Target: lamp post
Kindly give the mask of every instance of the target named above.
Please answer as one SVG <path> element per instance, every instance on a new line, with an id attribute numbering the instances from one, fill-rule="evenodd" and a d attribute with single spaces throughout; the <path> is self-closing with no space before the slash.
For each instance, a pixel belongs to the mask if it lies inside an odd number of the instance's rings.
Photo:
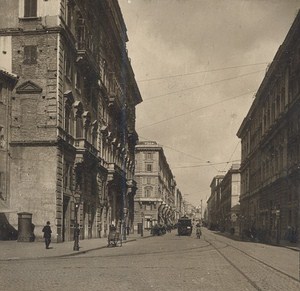
<path id="1" fill-rule="evenodd" d="M 127 232 L 127 224 L 128 214 L 128 210 L 125 206 L 123 209 L 123 221 L 122 232 L 123 236 L 122 239 L 125 240 L 128 238 L 126 236 Z M 128 234 L 129 236 L 129 233 Z"/>
<path id="2" fill-rule="evenodd" d="M 75 251 L 79 251 L 79 235 L 80 231 L 78 221 L 78 211 L 81 200 L 81 196 L 79 192 L 75 191 L 74 197 L 75 203 L 75 221 L 74 238 L 74 243 L 73 250 Z"/>
<path id="3" fill-rule="evenodd" d="M 141 237 L 143 237 L 144 222 L 144 212 L 141 212 L 141 217 L 142 215 L 141 219 L 142 223 L 141 221 Z"/>

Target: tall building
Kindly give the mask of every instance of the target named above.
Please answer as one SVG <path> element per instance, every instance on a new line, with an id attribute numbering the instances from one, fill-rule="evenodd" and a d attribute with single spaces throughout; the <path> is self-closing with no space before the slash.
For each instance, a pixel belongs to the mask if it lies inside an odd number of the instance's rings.
<path id="1" fill-rule="evenodd" d="M 135 156 L 136 160 L 135 176 L 137 183 L 137 188 L 136 195 L 134 199 L 135 206 L 134 207 L 134 225 L 135 229 L 138 229 L 138 225 L 142 223 L 143 228 L 150 229 L 152 225 L 158 223 L 167 224 L 174 223 L 176 210 L 175 205 L 175 194 L 176 184 L 175 180 L 165 156 L 162 146 L 153 141 L 146 141 L 137 143 L 135 150 L 136 152 Z"/>
<path id="2" fill-rule="evenodd" d="M 60 242 L 73 239 L 74 224 L 79 223 L 81 238 L 94 238 L 105 234 L 110 223 L 125 227 L 133 223 L 133 199 L 136 188 L 134 177 L 134 149 L 138 137 L 135 128 L 135 108 L 142 100 L 127 53 L 126 44 L 128 40 L 124 21 L 117 1 L 104 0 L 100 1 L 58 0 L 39 1 L 35 0 L 0 0 L 1 7 L 5 7 L 0 13 L 0 64 L 9 72 L 19 76 L 18 85 L 12 93 L 9 126 L 9 169 L 5 175 L 10 182 L 7 192 L 7 202 L 18 212 L 32 212 L 32 222 L 35 226 L 35 234 L 37 238 L 42 235 L 41 228 L 47 220 L 51 221 L 54 241 Z M 17 228 L 18 216 L 10 213 L 7 217 L 11 225 Z"/>
<path id="3" fill-rule="evenodd" d="M 239 211 L 240 205 L 239 207 L 240 189 L 240 164 L 233 164 L 224 176 L 224 177 L 220 184 L 221 192 L 219 214 L 220 212 L 220 218 L 219 222 L 221 230 L 229 232 L 233 232 L 237 234 L 239 231 L 239 226 L 238 219 Z"/>
<path id="4" fill-rule="evenodd" d="M 220 185 L 224 177 L 224 175 L 218 175 L 213 178 L 211 183 L 210 186 L 211 190 L 211 194 L 207 202 L 207 215 L 208 219 L 207 224 L 208 228 L 213 230 L 215 229 L 219 229 L 221 217 L 220 212 L 221 192 L 221 187 Z"/>
<path id="5" fill-rule="evenodd" d="M 12 92 L 14 88 L 18 81 L 18 77 L 1 69 L 0 70 L 0 240 L 8 239 L 10 235 L 12 228 L 10 230 L 6 215 L 15 211 L 9 207 L 9 187 L 10 183 L 7 174 L 9 172 L 10 162 L 10 154 L 9 147 L 10 139 L 9 130 L 10 126 L 9 121 L 9 111 L 11 106 L 12 98 Z"/>
<path id="6" fill-rule="evenodd" d="M 299 37 L 300 29 L 300 15 L 299 12 L 284 41 L 278 50 L 257 92 L 256 97 L 247 115 L 239 128 L 237 135 L 241 139 L 242 149 L 241 178 L 241 192 L 240 201 L 243 230 L 245 231 L 250 228 L 255 228 L 258 238 L 264 241 L 279 242 L 283 239 L 289 239 L 300 231 L 300 209 L 299 205 L 300 197 L 300 114 L 299 110 L 300 98 L 300 41 Z"/>

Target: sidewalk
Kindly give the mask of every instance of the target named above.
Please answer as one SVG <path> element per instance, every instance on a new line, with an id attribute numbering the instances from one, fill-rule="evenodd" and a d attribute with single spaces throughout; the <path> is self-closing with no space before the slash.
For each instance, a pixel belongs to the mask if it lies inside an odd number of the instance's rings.
<path id="1" fill-rule="evenodd" d="M 288 241 L 284 240 L 281 240 L 279 244 L 273 243 L 268 243 L 260 242 L 264 244 L 287 248 L 300 252 L 300 246 L 299 242 L 297 243 L 292 243 Z M 213 231 L 211 231 L 219 235 L 221 235 L 233 240 L 249 242 L 257 242 L 259 241 L 252 241 L 249 239 L 242 239 L 239 237 L 231 234 L 227 232 Z"/>
<path id="2" fill-rule="evenodd" d="M 6 241 L 0 241 L 0 261 L 17 260 L 32 259 L 51 258 L 69 256 L 73 256 L 95 250 L 107 247 L 107 238 L 97 238 L 93 239 L 88 239 L 80 240 L 79 243 L 80 248 L 79 251 L 73 251 L 74 241 L 69 241 L 61 243 L 50 243 L 50 249 L 45 249 L 45 245 L 44 242 L 28 242 Z M 143 237 L 137 233 L 128 235 L 126 241 L 123 241 L 123 244 L 152 236 L 149 231 L 145 231 Z"/>

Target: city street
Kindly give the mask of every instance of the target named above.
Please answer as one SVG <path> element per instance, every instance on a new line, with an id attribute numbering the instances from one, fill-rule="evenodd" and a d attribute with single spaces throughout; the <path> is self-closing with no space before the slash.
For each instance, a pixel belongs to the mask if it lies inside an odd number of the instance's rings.
<path id="1" fill-rule="evenodd" d="M 120 247 L 113 247 L 94 250 L 73 257 L 9 260 L 0 262 L 1 275 L 0 290 L 124 290 L 300 290 L 299 273 L 299 252 L 286 248 L 246 242 L 239 242 L 210 231 L 203 229 L 203 235 L 199 241 L 196 237 L 194 232 L 191 237 L 177 236 L 176 230 L 163 236 L 156 236 L 129 242 Z"/>

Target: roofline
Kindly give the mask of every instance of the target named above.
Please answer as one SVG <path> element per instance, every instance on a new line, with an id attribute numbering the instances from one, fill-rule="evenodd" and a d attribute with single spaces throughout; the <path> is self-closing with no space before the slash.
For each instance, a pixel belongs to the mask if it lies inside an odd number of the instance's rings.
<path id="1" fill-rule="evenodd" d="M 246 127 L 247 123 L 250 119 L 251 115 L 256 108 L 257 103 L 261 102 L 261 101 L 264 96 L 263 92 L 269 85 L 270 80 L 274 75 L 279 66 L 281 65 L 283 60 L 286 56 L 288 52 L 288 48 L 293 41 L 293 37 L 297 32 L 297 30 L 300 30 L 300 8 L 284 40 L 278 49 L 259 87 L 256 94 L 256 97 L 252 104 L 237 133 L 237 137 L 241 138 L 242 134 Z"/>

